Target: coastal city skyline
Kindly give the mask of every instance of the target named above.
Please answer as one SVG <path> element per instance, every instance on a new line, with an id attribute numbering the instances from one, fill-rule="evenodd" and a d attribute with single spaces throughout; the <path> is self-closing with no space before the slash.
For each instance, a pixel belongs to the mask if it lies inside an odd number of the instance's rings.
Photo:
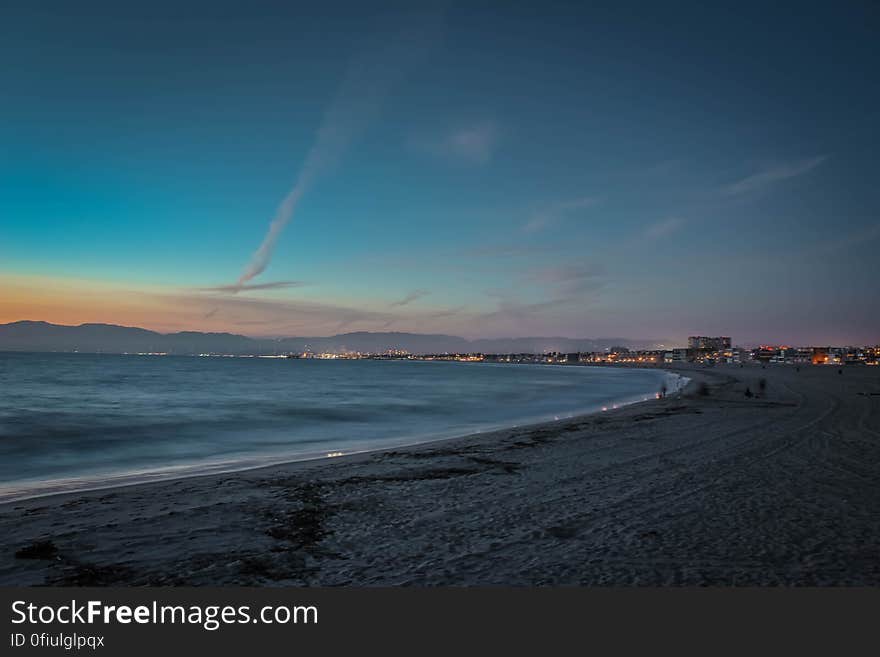
<path id="1" fill-rule="evenodd" d="M 848 345 L 741 344 L 726 336 L 689 335 L 685 343 L 614 338 L 529 337 L 467 340 L 458 336 L 399 332 L 358 332 L 328 336 L 281 336 L 261 339 L 226 333 L 205 333 L 189 331 L 164 334 L 139 328 L 102 324 L 66 326 L 40 322 L 22 321 L 0 325 L 0 351 L 99 353 L 150 356 L 166 355 L 316 359 L 408 359 L 503 363 L 672 365 L 684 363 L 740 365 L 749 362 L 806 365 L 880 365 L 880 344 Z"/>
<path id="2" fill-rule="evenodd" d="M 445 333 L 473 339 L 546 335 L 682 340 L 692 333 L 735 333 L 743 344 L 873 344 L 880 338 L 876 283 L 880 274 L 880 180 L 873 162 L 877 130 L 875 109 L 880 90 L 872 60 L 878 13 L 869 4 L 794 13 L 782 7 L 743 7 L 642 7 L 636 12 L 602 6 L 508 7 L 502 12 L 457 6 L 376 12 L 374 7 L 271 8 L 253 15 L 234 5 L 213 6 L 209 22 L 197 7 L 162 2 L 139 8 L 92 2 L 48 12 L 17 2 L 5 12 L 0 54 L 19 65 L 3 70 L 0 173 L 0 323 L 35 319 L 59 324 L 110 323 L 162 331 L 218 331 L 254 336 L 325 335 L 354 331 Z"/>

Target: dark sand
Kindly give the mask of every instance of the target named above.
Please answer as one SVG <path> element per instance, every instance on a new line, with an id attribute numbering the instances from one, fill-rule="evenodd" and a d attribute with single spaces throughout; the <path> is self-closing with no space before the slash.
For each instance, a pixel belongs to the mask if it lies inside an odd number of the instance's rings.
<path id="1" fill-rule="evenodd" d="M 540 426 L 507 430 L 412 448 L 228 474 L 41 498 L 0 506 L 0 584 L 123 585 L 880 585 L 880 368 L 851 366 L 841 375 L 836 367 L 722 366 L 685 372 L 695 380 L 683 396 Z M 745 386 L 757 392 L 760 377 L 767 378 L 767 393 L 757 400 L 744 397 Z M 699 394 L 699 381 L 709 382 L 708 396 Z"/>

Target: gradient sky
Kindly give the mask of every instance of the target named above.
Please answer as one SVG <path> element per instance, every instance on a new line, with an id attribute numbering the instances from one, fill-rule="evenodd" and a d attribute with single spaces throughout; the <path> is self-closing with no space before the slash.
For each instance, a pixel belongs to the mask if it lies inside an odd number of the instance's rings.
<path id="1" fill-rule="evenodd" d="M 476 337 L 549 335 L 681 339 L 691 333 L 732 335 L 736 343 L 880 343 L 880 176 L 877 166 L 880 10 L 876 3 L 729 3 L 454 3 L 413 12 L 407 3 L 46 2 L 5 1 L 0 20 L 0 322 L 34 318 L 61 323 L 110 322 L 164 330 L 217 330 L 256 335 L 318 335 L 357 330 L 440 332 Z M 300 179 L 301 197 L 263 272 L 235 291 L 282 200 Z"/>

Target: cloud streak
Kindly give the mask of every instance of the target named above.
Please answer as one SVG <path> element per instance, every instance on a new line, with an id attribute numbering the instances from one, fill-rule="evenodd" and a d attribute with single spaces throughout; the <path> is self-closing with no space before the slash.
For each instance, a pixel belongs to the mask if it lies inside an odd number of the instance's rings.
<path id="1" fill-rule="evenodd" d="M 589 263 L 568 263 L 533 270 L 525 281 L 548 287 L 555 296 L 562 300 L 567 300 L 582 296 L 586 293 L 596 292 L 606 285 L 605 270 L 601 265 Z"/>
<path id="2" fill-rule="evenodd" d="M 447 159 L 460 161 L 475 165 L 482 165 L 488 163 L 492 158 L 498 142 L 500 130 L 494 121 L 485 121 L 455 129 L 439 139 L 414 142 L 415 146 L 431 154 Z"/>
<path id="3" fill-rule="evenodd" d="M 197 288 L 199 292 L 220 293 L 229 293 L 234 294 L 244 291 L 252 291 L 280 289 L 296 288 L 306 286 L 307 283 L 299 281 L 277 281 L 251 284 L 246 283 Z"/>
<path id="4" fill-rule="evenodd" d="M 655 240 L 665 237 L 675 232 L 684 226 L 685 220 L 679 217 L 671 217 L 657 222 L 650 225 L 644 230 L 643 234 L 646 239 Z"/>
<path id="5" fill-rule="evenodd" d="M 821 165 L 826 159 L 825 155 L 809 158 L 770 167 L 746 177 L 723 188 L 723 193 L 728 196 L 733 196 L 745 194 L 758 190 L 774 183 L 806 174 Z"/>
<path id="6" fill-rule="evenodd" d="M 522 227 L 522 231 L 527 234 L 533 234 L 552 227 L 560 223 L 568 214 L 582 210 L 591 208 L 598 204 L 598 199 L 591 197 L 581 197 L 557 202 L 549 205 L 533 215 Z"/>
<path id="7" fill-rule="evenodd" d="M 398 307 L 407 305 L 431 293 L 427 290 L 419 289 L 408 294 L 403 298 L 390 304 L 393 307 Z"/>
<path id="8" fill-rule="evenodd" d="M 262 241 L 233 287 L 243 289 L 247 282 L 260 275 L 268 267 L 280 236 L 292 219 L 301 200 L 317 179 L 328 171 L 341 158 L 352 142 L 377 115 L 392 86 L 404 76 L 429 46 L 438 28 L 438 16 L 424 13 L 410 26 L 354 63 L 350 68 L 334 100 L 325 114 L 314 142 L 305 159 L 295 182 L 279 205 Z"/>

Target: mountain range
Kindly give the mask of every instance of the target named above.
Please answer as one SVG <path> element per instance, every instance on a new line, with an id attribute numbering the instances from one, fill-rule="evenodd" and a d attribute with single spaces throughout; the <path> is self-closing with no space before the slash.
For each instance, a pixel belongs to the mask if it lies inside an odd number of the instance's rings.
<path id="1" fill-rule="evenodd" d="M 105 324 L 59 325 L 41 321 L 18 321 L 0 325 L 0 350 L 13 351 L 106 353 L 134 353 L 157 352 L 184 355 L 191 355 L 204 353 L 246 355 L 298 353 L 308 350 L 329 353 L 359 352 L 382 353 L 392 349 L 404 350 L 414 354 L 479 352 L 486 353 L 529 353 L 599 351 L 616 346 L 632 348 L 653 348 L 661 345 L 659 341 L 616 338 L 579 339 L 560 337 L 533 337 L 482 339 L 470 340 L 452 335 L 391 332 L 354 332 L 325 337 L 258 338 L 228 333 L 209 333 L 190 331 L 171 333 L 161 333 L 141 328 Z"/>

